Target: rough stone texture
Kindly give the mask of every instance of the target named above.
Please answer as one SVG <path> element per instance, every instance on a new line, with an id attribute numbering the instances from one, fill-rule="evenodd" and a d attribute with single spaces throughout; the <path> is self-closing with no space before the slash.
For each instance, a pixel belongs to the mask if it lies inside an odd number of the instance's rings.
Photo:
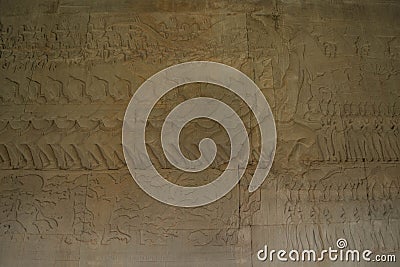
<path id="1" fill-rule="evenodd" d="M 26 1 L 1 0 L 0 8 L 0 266 L 293 266 L 286 263 L 258 262 L 256 254 L 265 244 L 274 249 L 321 249 L 333 246 L 338 238 L 346 238 L 351 248 L 370 249 L 376 253 L 400 253 L 400 139 L 399 134 L 400 98 L 400 7 L 398 1 L 314 1 L 292 0 L 281 1 L 197 0 L 130 1 L 48 0 Z M 271 106 L 277 123 L 278 143 L 274 165 L 262 188 L 250 194 L 247 188 L 260 151 L 259 132 L 253 116 L 241 100 L 228 91 L 206 84 L 183 86 L 161 99 L 152 113 L 148 128 L 148 149 L 154 163 L 166 179 L 182 185 L 200 185 L 215 179 L 227 164 L 229 152 L 225 131 L 209 121 L 195 121 L 186 128 L 181 140 L 183 152 L 190 158 L 198 157 L 196 145 L 204 133 L 218 142 L 218 155 L 211 168 L 199 174 L 186 174 L 175 169 L 166 161 L 160 146 L 159 134 L 163 120 L 173 106 L 195 96 L 211 96 L 222 100 L 239 113 L 251 137 L 252 157 L 244 178 L 227 196 L 207 206 L 189 209 L 168 206 L 151 198 L 140 189 L 129 174 L 122 154 L 121 137 L 122 120 L 128 101 L 140 84 L 157 71 L 174 64 L 191 60 L 210 60 L 227 64 L 243 71 L 260 87 Z M 396 264 L 324 262 L 314 266 L 397 266 Z"/>

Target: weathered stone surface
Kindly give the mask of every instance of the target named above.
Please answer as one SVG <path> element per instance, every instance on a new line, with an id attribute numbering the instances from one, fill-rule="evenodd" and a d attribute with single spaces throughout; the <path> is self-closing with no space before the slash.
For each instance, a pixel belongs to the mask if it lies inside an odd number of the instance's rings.
<path id="1" fill-rule="evenodd" d="M 400 45 L 399 6 L 396 1 L 241 1 L 237 0 L 95 1 L 7 0 L 0 3 L 0 266 L 288 266 L 299 263 L 260 262 L 255 254 L 267 244 L 272 249 L 325 249 L 336 244 L 337 238 L 346 238 L 350 248 L 400 256 L 400 138 L 399 134 L 400 102 Z M 209 183 L 224 171 L 229 160 L 230 144 L 225 130 L 215 122 L 201 119 L 191 122 L 182 132 L 180 145 L 184 155 L 191 159 L 199 157 L 198 142 L 205 137 L 212 137 L 218 145 L 218 155 L 209 168 L 199 173 L 189 174 L 176 169 L 166 159 L 161 147 L 160 132 L 165 117 L 178 104 L 193 97 L 206 96 L 221 100 L 239 114 L 249 134 L 251 152 L 249 164 L 241 181 L 228 195 L 213 203 L 199 208 L 177 208 L 158 202 L 141 190 L 128 171 L 122 149 L 121 131 L 124 114 L 130 99 L 142 83 L 153 74 L 171 65 L 192 60 L 209 60 L 223 63 L 241 70 L 257 84 L 270 104 L 277 126 L 277 151 L 272 169 L 261 188 L 250 194 L 247 189 L 257 164 L 261 148 L 260 133 L 255 116 L 240 98 L 226 89 L 211 84 L 189 84 L 175 89 L 156 104 L 147 125 L 147 150 L 154 165 L 167 180 L 180 185 L 197 186 Z M 387 263 L 366 263 L 322 262 L 315 266 L 397 266 Z"/>

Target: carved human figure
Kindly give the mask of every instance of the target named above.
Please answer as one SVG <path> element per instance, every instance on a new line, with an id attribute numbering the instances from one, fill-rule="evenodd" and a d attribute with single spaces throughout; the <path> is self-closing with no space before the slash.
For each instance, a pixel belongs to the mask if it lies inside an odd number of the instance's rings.
<path id="1" fill-rule="evenodd" d="M 395 150 L 397 150 L 396 139 L 393 132 L 394 126 L 391 122 L 390 118 L 388 116 L 384 116 L 386 117 L 383 117 L 381 122 L 382 126 L 382 130 L 381 134 L 383 138 L 382 139 L 384 150 L 388 160 L 390 161 L 399 159 L 398 158 L 398 151 Z"/>
<path id="2" fill-rule="evenodd" d="M 365 142 L 364 145 L 366 152 L 366 160 L 369 161 L 377 161 L 379 160 L 379 156 L 375 148 L 373 139 L 372 134 L 372 130 L 373 132 L 375 128 L 373 124 L 372 119 L 368 117 L 364 117 L 363 119 L 364 123 L 363 132 L 363 137 Z"/>
<path id="3" fill-rule="evenodd" d="M 377 152 L 379 162 L 380 161 L 382 161 L 386 159 L 386 154 L 384 157 L 384 154 L 382 144 L 382 135 L 381 137 L 382 130 L 382 126 L 378 118 L 374 118 L 372 122 L 373 124 L 372 135 L 372 139 L 375 151 Z"/>
<path id="4" fill-rule="evenodd" d="M 254 15 L 251 16 L 263 31 L 267 31 L 269 38 L 259 40 L 265 44 L 263 46 L 274 48 L 272 54 L 267 49 L 263 52 L 266 58 L 271 59 L 272 63 L 275 67 L 272 72 L 276 106 L 274 111 L 274 115 L 277 122 L 277 127 L 282 141 L 286 143 L 287 149 L 284 156 L 285 161 L 290 162 L 293 167 L 301 168 L 301 162 L 311 155 L 309 155 L 310 149 L 316 142 L 316 135 L 315 130 L 303 119 L 308 106 L 298 104 L 303 101 L 306 102 L 310 96 L 310 91 L 309 71 L 307 68 L 307 56 L 305 52 L 305 46 L 315 46 L 315 39 L 306 31 L 302 30 L 298 31 L 289 26 L 285 30 L 288 36 L 283 36 L 281 32 L 271 25 L 270 21 L 266 17 Z"/>
<path id="5" fill-rule="evenodd" d="M 346 149 L 345 130 L 343 124 L 339 116 L 334 116 L 332 119 L 332 129 L 333 127 L 332 134 L 332 138 L 333 146 L 335 153 L 335 157 L 337 161 L 342 162 L 346 161 Z"/>

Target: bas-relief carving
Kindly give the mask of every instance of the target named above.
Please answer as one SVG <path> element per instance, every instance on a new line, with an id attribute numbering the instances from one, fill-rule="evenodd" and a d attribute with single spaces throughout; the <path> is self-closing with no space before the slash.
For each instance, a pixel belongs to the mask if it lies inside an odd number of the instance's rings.
<path id="1" fill-rule="evenodd" d="M 67 16 L 48 15 L 40 18 L 27 25 L 17 17 L 3 17 L 1 30 L 2 50 L 0 61 L 3 70 L 14 72 L 19 71 L 32 71 L 37 69 L 50 70 L 57 69 L 60 64 L 77 65 L 84 64 L 93 65 L 104 62 L 108 63 L 142 61 L 154 64 L 163 64 L 177 60 L 182 61 L 186 58 L 208 58 L 226 53 L 239 55 L 245 51 L 245 42 L 246 34 L 243 14 L 232 15 L 223 20 L 211 15 L 177 15 L 165 13 L 151 13 L 143 16 L 131 14 L 121 14 L 117 17 L 110 15 L 81 15 L 72 20 Z M 219 33 L 217 39 L 211 37 L 216 33 Z M 226 27 L 231 31 L 225 31 Z M 185 45 L 185 49 L 180 48 Z"/>
<path id="2" fill-rule="evenodd" d="M 397 62 L 388 52 L 387 46 L 378 32 L 368 31 L 339 22 L 327 22 L 322 28 L 319 22 L 308 21 L 304 23 L 288 16 L 287 20 L 294 23 L 281 24 L 280 31 L 274 32 L 274 26 L 267 22 L 269 17 L 254 13 L 249 22 L 250 42 L 252 51 L 259 61 L 271 59 L 273 66 L 275 111 L 278 133 L 278 148 L 271 177 L 274 182 L 262 188 L 260 209 L 253 216 L 253 225 L 268 226 L 260 229 L 266 230 L 282 224 L 281 234 L 285 236 L 285 241 L 278 235 L 273 243 L 277 247 L 284 241 L 289 249 L 294 247 L 305 248 L 314 246 L 322 248 L 344 235 L 354 247 L 371 247 L 383 251 L 397 251 L 399 246 L 398 218 L 399 210 L 395 207 L 399 200 L 398 133 L 397 127 L 399 114 L 397 82 Z M 256 238 L 261 247 L 268 242 Z M 262 77 L 261 70 L 257 76 Z M 277 38 L 267 38 L 272 35 Z"/>
<path id="3" fill-rule="evenodd" d="M 0 106 L 1 240 L 10 245 L 7 249 L 43 265 L 56 265 L 67 259 L 71 264 L 96 265 L 128 263 L 179 266 L 181 258 L 207 264 L 251 266 L 256 263 L 252 255 L 267 242 L 290 248 L 323 247 L 344 236 L 353 247 L 369 248 L 381 251 L 399 251 L 399 145 L 398 119 L 400 114 L 398 82 L 398 35 L 396 27 L 365 27 L 352 23 L 348 13 L 329 13 L 325 4 L 304 12 L 309 15 L 324 14 L 327 20 L 305 19 L 298 6 L 288 3 L 264 4 L 208 3 L 208 13 L 164 12 L 175 8 L 167 3 L 158 12 L 129 14 L 124 10 L 118 13 L 42 14 L 34 17 L 5 16 L 0 18 Z M 193 85 L 177 89 L 158 103 L 149 120 L 147 147 L 154 163 L 168 180 L 185 185 L 201 185 L 213 180 L 226 166 L 229 144 L 224 143 L 224 132 L 214 124 L 197 120 L 185 129 L 181 141 L 183 152 L 190 158 L 199 154 L 196 145 L 203 132 L 217 140 L 219 153 L 210 170 L 196 175 L 187 175 L 173 169 L 161 152 L 158 132 L 167 113 L 176 104 L 190 98 L 209 94 L 232 106 L 244 121 L 252 144 L 251 163 L 237 188 L 216 203 L 192 210 L 169 207 L 155 201 L 138 188 L 126 169 L 121 147 L 121 124 L 126 106 L 139 85 L 154 73 L 170 65 L 191 60 L 214 60 L 236 67 L 251 77 L 262 90 L 273 110 L 278 130 L 278 148 L 273 168 L 262 189 L 249 194 L 247 188 L 260 148 L 257 124 L 247 108 L 235 97 L 211 86 Z M 61 5 L 60 10 L 74 10 L 78 7 Z M 13 266 L 8 255 L 0 263 Z M 364 22 L 366 14 L 360 12 L 357 18 Z M 389 17 L 381 23 L 391 24 Z M 205 256 L 206 252 L 216 256 Z"/>
<path id="4" fill-rule="evenodd" d="M 293 26 L 283 26 L 277 34 L 271 26 L 266 26 L 267 17 L 254 14 L 250 23 L 250 32 L 256 41 L 251 47 L 259 60 L 271 58 L 276 70 L 274 71 L 276 114 L 281 140 L 288 144 L 284 147 L 288 162 L 293 159 L 292 164 L 302 160 L 314 160 L 346 162 L 351 161 L 398 161 L 398 145 L 396 140 L 399 109 L 397 101 L 398 93 L 394 84 L 398 81 L 395 61 L 388 55 L 386 46 L 380 44 L 372 32 L 370 37 L 360 28 L 351 31 L 343 25 L 328 25 L 323 28 L 316 22 L 303 25 L 298 22 Z M 374 49 L 369 57 L 359 52 L 359 43 L 362 38 L 364 42 L 374 42 Z M 260 45 L 264 42 L 266 47 L 280 47 L 272 51 L 267 49 L 261 50 Z M 305 150 L 317 149 L 318 153 L 306 153 Z M 282 62 L 274 63 L 274 57 L 280 58 Z M 354 140 L 357 135 L 362 135 L 361 140 Z M 267 38 L 273 34 L 277 38 Z M 330 41 L 335 40 L 335 47 Z M 272 33 L 262 35 L 261 32 Z"/>
<path id="5" fill-rule="evenodd" d="M 285 211 L 281 215 L 288 225 L 288 240 L 294 244 L 301 238 L 305 239 L 300 243 L 296 243 L 304 246 L 303 242 L 315 232 L 321 234 L 320 230 L 328 231 L 324 235 L 339 235 L 341 230 L 350 240 L 358 238 L 354 242 L 361 242 L 365 248 L 370 246 L 388 250 L 398 250 L 399 239 L 398 232 L 394 227 L 398 222 L 400 212 L 396 206 L 399 200 L 398 171 L 398 166 L 387 166 L 386 171 L 377 176 L 375 167 L 365 177 L 363 168 L 351 168 L 340 170 L 327 169 L 324 173 L 319 170 L 310 171 L 308 175 L 314 173 L 311 177 L 303 177 L 310 181 L 295 181 L 286 181 L 286 187 L 277 190 L 285 204 Z M 355 230 L 343 225 L 355 225 L 361 222 L 364 226 L 363 231 L 367 231 L 373 240 L 362 239 L 362 234 L 357 232 L 358 237 L 352 236 Z M 309 233 L 305 231 L 299 231 L 300 228 L 311 229 Z M 312 181 L 313 176 L 318 177 L 319 181 Z M 313 241 L 306 244 L 312 246 Z M 319 225 L 313 230 L 314 225 Z M 374 244 L 374 240 L 380 240 Z M 322 239 L 326 237 L 318 237 Z"/>

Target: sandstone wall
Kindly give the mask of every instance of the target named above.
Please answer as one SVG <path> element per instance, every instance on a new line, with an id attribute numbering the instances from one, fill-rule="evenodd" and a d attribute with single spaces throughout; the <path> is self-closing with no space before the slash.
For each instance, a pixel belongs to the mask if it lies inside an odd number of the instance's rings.
<path id="1" fill-rule="evenodd" d="M 334 245 L 338 238 L 346 238 L 349 247 L 400 255 L 400 139 L 399 134 L 400 86 L 400 7 L 398 1 L 256 1 L 222 0 L 102 1 L 52 0 L 24 1 L 1 0 L 0 8 L 0 266 L 295 266 L 290 264 L 258 262 L 256 254 L 265 244 L 276 249 L 323 249 Z M 161 99 L 152 113 L 147 129 L 148 150 L 157 169 L 169 180 L 182 185 L 200 185 L 215 179 L 225 168 L 230 152 L 225 133 L 218 124 L 199 119 L 186 127 L 181 140 L 182 151 L 190 158 L 198 157 L 197 143 L 205 136 L 211 136 L 218 144 L 218 155 L 211 168 L 198 174 L 183 173 L 172 166 L 163 156 L 159 135 L 162 123 L 171 109 L 179 103 L 196 96 L 211 96 L 227 103 L 240 115 L 249 132 L 252 150 L 250 163 L 239 185 L 223 198 L 207 206 L 188 209 L 169 206 L 152 199 L 137 186 L 126 167 L 121 144 L 121 131 L 124 112 L 132 95 L 147 78 L 168 66 L 192 60 L 210 60 L 233 66 L 248 75 L 261 89 L 271 106 L 277 124 L 278 142 L 273 168 L 261 188 L 251 194 L 247 190 L 260 150 L 259 131 L 253 115 L 239 98 L 225 89 L 205 84 L 194 84 L 180 87 Z M 324 262 L 314 266 L 366 266 L 364 264 Z"/>

